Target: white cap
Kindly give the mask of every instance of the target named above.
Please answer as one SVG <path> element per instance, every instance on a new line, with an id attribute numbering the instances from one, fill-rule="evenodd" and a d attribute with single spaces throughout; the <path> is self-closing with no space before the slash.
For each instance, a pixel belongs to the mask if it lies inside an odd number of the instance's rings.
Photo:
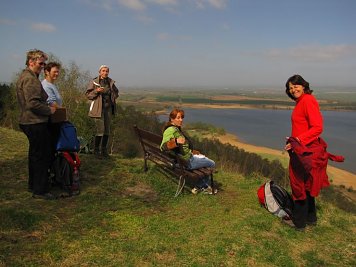
<path id="1" fill-rule="evenodd" d="M 108 69 L 110 68 L 106 65 L 101 65 L 99 69 L 99 73 L 101 69 L 104 68 L 108 68 Z"/>

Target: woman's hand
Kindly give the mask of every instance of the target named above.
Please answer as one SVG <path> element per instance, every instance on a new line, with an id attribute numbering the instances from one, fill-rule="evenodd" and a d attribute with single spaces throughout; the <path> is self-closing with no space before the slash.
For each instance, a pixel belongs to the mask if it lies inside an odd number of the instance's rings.
<path id="1" fill-rule="evenodd" d="M 49 106 L 50 110 L 51 110 L 51 114 L 54 114 L 56 110 L 56 107 L 54 106 Z"/>
<path id="2" fill-rule="evenodd" d="M 288 141 L 289 137 L 286 137 L 287 142 L 288 142 L 285 146 L 284 149 L 287 151 L 293 148 L 292 147 L 291 145 Z"/>
<path id="3" fill-rule="evenodd" d="M 185 144 L 185 138 L 183 137 L 179 137 L 177 138 L 176 139 L 176 143 L 179 144 Z"/>
<path id="4" fill-rule="evenodd" d="M 104 89 L 103 87 L 99 87 L 95 89 L 97 90 L 96 91 L 97 93 L 101 93 Z"/>

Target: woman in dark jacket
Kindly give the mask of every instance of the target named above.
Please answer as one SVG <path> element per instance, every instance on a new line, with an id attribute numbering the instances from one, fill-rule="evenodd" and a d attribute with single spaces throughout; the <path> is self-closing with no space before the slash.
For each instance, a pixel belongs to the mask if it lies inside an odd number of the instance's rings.
<path id="1" fill-rule="evenodd" d="M 109 67 L 105 65 L 101 65 L 99 69 L 99 76 L 93 79 L 90 83 L 86 92 L 87 98 L 92 101 L 90 107 L 89 113 L 89 117 L 93 118 L 95 122 L 96 126 L 96 132 L 94 144 L 94 152 L 95 156 L 99 158 L 104 157 L 108 157 L 107 145 L 109 140 L 110 130 L 111 116 L 115 114 L 116 110 L 116 99 L 119 95 L 119 91 L 115 84 L 115 81 L 108 77 L 109 73 Z"/>

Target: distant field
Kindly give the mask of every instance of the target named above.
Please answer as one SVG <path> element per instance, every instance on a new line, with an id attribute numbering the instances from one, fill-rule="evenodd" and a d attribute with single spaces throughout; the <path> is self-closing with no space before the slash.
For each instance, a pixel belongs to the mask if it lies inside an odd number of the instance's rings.
<path id="1" fill-rule="evenodd" d="M 278 109 L 290 109 L 294 106 L 294 102 L 289 99 L 284 93 L 284 91 L 270 90 L 263 90 L 259 91 L 249 90 L 240 90 L 234 91 L 228 90 L 183 90 L 156 89 L 144 90 L 135 89 L 125 91 L 120 98 L 123 105 L 133 105 L 140 108 L 157 111 L 172 106 L 178 106 L 196 108 L 208 107 L 209 108 L 255 108 Z M 344 91 L 330 90 L 318 92 L 316 95 L 322 110 L 356 110 L 356 91 L 350 89 Z"/>

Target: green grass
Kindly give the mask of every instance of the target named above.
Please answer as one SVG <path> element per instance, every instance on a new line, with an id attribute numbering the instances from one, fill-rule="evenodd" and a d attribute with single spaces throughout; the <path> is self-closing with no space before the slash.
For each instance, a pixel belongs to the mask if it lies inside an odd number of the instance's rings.
<path id="1" fill-rule="evenodd" d="M 319 222 L 318 226 L 301 233 L 282 225 L 278 218 L 271 215 L 258 204 L 256 191 L 263 180 L 246 179 L 238 174 L 219 172 L 214 176 L 221 189 L 216 196 L 199 195 L 195 196 L 187 192 L 174 199 L 175 183 L 163 176 L 152 164 L 147 174 L 142 171 L 143 159 L 131 160 L 116 156 L 107 161 L 97 160 L 90 155 L 81 155 L 82 165 L 81 169 L 82 193 L 77 197 L 48 201 L 33 199 L 27 191 L 27 140 L 23 134 L 6 129 L 0 128 L 0 136 L 7 138 L 0 143 L 0 266 L 352 266 L 356 266 L 355 251 L 355 216 L 319 199 L 317 203 Z"/>

